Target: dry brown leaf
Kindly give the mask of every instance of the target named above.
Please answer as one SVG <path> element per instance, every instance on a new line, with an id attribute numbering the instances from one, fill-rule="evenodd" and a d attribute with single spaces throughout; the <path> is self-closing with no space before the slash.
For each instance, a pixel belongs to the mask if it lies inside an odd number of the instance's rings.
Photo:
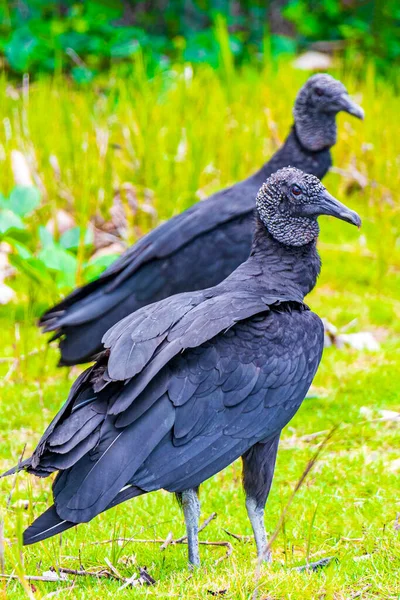
<path id="1" fill-rule="evenodd" d="M 126 247 L 125 246 L 122 242 L 115 242 L 107 246 L 105 246 L 99 249 L 93 254 L 91 258 L 94 260 L 99 258 L 105 256 L 116 254 L 120 254 L 124 251 Z"/>

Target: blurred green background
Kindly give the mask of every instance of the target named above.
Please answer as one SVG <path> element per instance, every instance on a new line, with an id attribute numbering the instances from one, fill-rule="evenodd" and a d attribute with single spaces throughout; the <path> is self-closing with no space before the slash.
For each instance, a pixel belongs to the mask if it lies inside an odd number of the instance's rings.
<path id="1" fill-rule="evenodd" d="M 343 53 L 346 58 L 358 62 L 361 69 L 366 57 L 374 59 L 380 72 L 387 73 L 392 63 L 400 58 L 400 4 L 395 0 L 274 0 L 264 2 L 257 0 L 151 0 L 147 1 L 99 0 L 82 2 L 47 0 L 12 1 L 2 0 L 0 10 L 0 50 L 5 68 L 17 75 L 26 71 L 33 73 L 70 72 L 77 81 L 88 81 L 98 72 L 108 68 L 110 63 L 127 61 L 140 50 L 147 52 L 149 64 L 162 64 L 167 68 L 171 61 L 182 60 L 218 66 L 219 60 L 219 47 L 214 31 L 216 20 L 223 19 L 229 30 L 229 45 L 236 62 L 260 61 L 267 44 L 273 57 L 283 54 L 293 54 L 307 47 L 322 48 Z"/>

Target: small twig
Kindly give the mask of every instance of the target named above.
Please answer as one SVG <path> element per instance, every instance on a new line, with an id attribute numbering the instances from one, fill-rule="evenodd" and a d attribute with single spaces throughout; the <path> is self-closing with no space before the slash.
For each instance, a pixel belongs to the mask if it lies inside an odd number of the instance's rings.
<path id="1" fill-rule="evenodd" d="M 102 545 L 110 543 L 152 543 L 150 542 L 165 544 L 165 547 L 172 544 L 177 544 L 184 543 L 187 538 L 186 535 L 176 539 L 177 540 L 172 539 L 170 542 L 169 539 L 170 533 L 165 540 L 157 539 L 151 540 L 131 538 L 120 537 L 97 542 L 91 542 L 90 545 Z M 199 528 L 199 533 L 205 529 L 213 519 L 217 518 L 217 513 L 214 512 L 207 518 Z M 163 550 L 166 549 L 162 547 L 159 549 Z"/>
<path id="2" fill-rule="evenodd" d="M 373 423 L 386 422 L 390 421 L 395 422 L 400 421 L 400 412 L 397 416 L 385 416 L 348 423 L 343 423 L 340 425 L 341 429 L 365 425 Z M 318 437 L 329 434 L 329 430 L 322 430 L 320 431 L 296 437 L 294 436 L 283 441 L 283 446 L 287 442 L 291 443 L 304 441 L 306 442 L 311 441 Z"/>
<path id="3" fill-rule="evenodd" d="M 54 576 L 55 577 L 49 576 L 38 576 L 26 575 L 22 577 L 27 581 L 32 581 L 57 582 L 67 582 L 70 581 L 66 578 L 62 578 Z M 0 574 L 0 578 L 1 578 L 9 580 L 21 580 L 21 576 L 15 575 Z"/>
<path id="4" fill-rule="evenodd" d="M 106 570 L 93 571 L 89 571 L 82 569 L 74 569 L 63 567 L 58 567 L 57 570 L 61 573 L 79 576 L 89 576 L 103 578 L 107 578 L 114 576 Z"/>
<path id="5" fill-rule="evenodd" d="M 311 441 L 323 435 L 327 435 L 328 431 L 329 430 L 323 430 L 321 431 L 315 432 L 310 434 L 306 434 L 302 436 L 298 437 L 295 438 L 296 441 Z"/>
<path id="6" fill-rule="evenodd" d="M 187 544 L 187 537 L 186 535 L 176 539 L 173 539 L 171 531 L 165 539 L 148 539 L 126 538 L 116 538 L 99 542 L 95 542 L 96 545 L 119 542 L 126 543 L 143 543 L 148 544 L 150 543 L 161 544 L 160 548 L 161 552 L 171 545 L 183 544 Z M 233 551 L 233 546 L 227 541 L 199 541 L 199 545 L 220 546 L 226 547 L 226 554 L 215 561 L 215 564 L 230 557 Z M 199 528 L 199 533 L 205 529 L 210 523 L 213 520 L 217 517 L 217 513 L 214 512 L 205 520 Z"/>
<path id="7" fill-rule="evenodd" d="M 343 333 L 347 331 L 352 327 L 358 323 L 358 318 L 356 317 L 347 323 L 347 324 L 340 328 L 340 332 Z"/>
<path id="8" fill-rule="evenodd" d="M 124 580 L 126 578 L 123 578 L 116 568 L 112 565 L 111 561 L 107 558 L 104 559 L 107 565 L 115 576 L 116 578 L 120 580 Z"/>
<path id="9" fill-rule="evenodd" d="M 0 364 L 5 363 L 18 361 L 22 361 L 27 359 L 27 358 L 38 354 L 43 350 L 39 349 L 35 349 L 31 351 L 24 355 L 20 355 L 17 360 L 15 357 L 0 357 Z"/>
<path id="10" fill-rule="evenodd" d="M 70 579 L 61 576 L 57 573 L 68 575 L 81 576 L 88 576 L 98 578 L 112 578 L 117 580 L 123 582 L 125 588 L 130 585 L 152 585 L 156 582 L 147 572 L 144 567 L 140 569 L 140 576 L 138 579 L 136 573 L 133 577 L 129 578 L 122 577 L 116 568 L 112 565 L 110 561 L 106 559 L 106 562 L 110 570 L 89 571 L 82 569 L 78 570 L 63 567 L 59 567 L 57 570 L 51 569 L 54 573 L 54 575 L 48 574 L 41 576 L 35 576 L 27 575 L 23 577 L 24 580 L 29 581 L 57 582 L 61 581 L 70 583 Z M 8 580 L 17 580 L 21 581 L 21 577 L 17 575 L 10 575 L 0 574 L 0 577 Z"/>
<path id="11" fill-rule="evenodd" d="M 200 541 L 199 544 L 214 546 L 217 546 L 226 547 L 227 550 L 225 555 L 215 560 L 214 565 L 218 564 L 222 561 L 227 559 L 232 555 L 233 551 L 233 547 L 231 543 L 227 541 Z"/>
<path id="12" fill-rule="evenodd" d="M 118 590 L 119 592 L 129 586 L 135 587 L 145 585 L 154 585 L 157 581 L 147 572 L 146 567 L 142 567 L 138 570 L 140 574 L 139 579 L 136 574 L 135 574 L 124 583 Z"/>
<path id="13" fill-rule="evenodd" d="M 11 365 L 3 379 L 3 383 L 6 382 L 8 382 L 11 377 L 11 376 L 16 369 L 19 363 L 19 360 L 17 359 L 13 359 L 13 361 Z"/>
<path id="14" fill-rule="evenodd" d="M 122 586 L 119 587 L 117 591 L 119 591 L 118 592 L 123 590 L 129 586 L 135 587 L 139 585 L 140 585 L 139 579 L 137 578 L 137 574 L 134 574 L 134 575 L 125 581 Z"/>
<path id="15" fill-rule="evenodd" d="M 146 584 L 147 585 L 152 585 L 156 582 L 144 569 L 140 568 L 140 576 L 138 579 L 136 574 L 129 578 L 123 577 L 107 558 L 105 560 L 110 570 L 110 571 L 104 569 L 97 572 L 71 569 L 60 567 L 59 572 L 79 576 L 92 576 L 98 578 L 110 578 L 115 579 L 123 583 L 123 585 L 121 589 L 130 585 L 134 586 Z M 146 578 L 144 575 L 146 572 Z"/>
<path id="16" fill-rule="evenodd" d="M 218 546 L 227 547 L 226 555 L 220 558 L 215 561 L 215 564 L 217 564 L 222 560 L 226 559 L 230 557 L 233 551 L 233 547 L 231 543 L 227 541 L 204 541 L 203 540 L 199 541 L 200 545 L 214 546 Z M 131 538 L 124 541 L 135 543 L 151 544 L 151 543 L 164 545 L 165 541 L 164 539 L 135 539 Z M 187 539 L 172 540 L 169 545 L 183 544 L 187 544 Z"/>
<path id="17" fill-rule="evenodd" d="M 170 531 L 167 536 L 163 544 L 161 545 L 160 550 L 161 551 L 163 551 L 172 543 L 173 539 L 173 533 Z"/>
<path id="18" fill-rule="evenodd" d="M 295 566 L 292 570 L 300 572 L 309 571 L 317 571 L 327 566 L 333 561 L 337 561 L 336 557 L 330 556 L 332 557 L 327 557 L 314 562 L 308 563 L 307 564 L 296 567 Z"/>
<path id="19" fill-rule="evenodd" d="M 223 530 L 226 534 L 243 543 L 248 543 L 252 541 L 252 536 L 245 536 L 233 533 L 223 528 Z"/>
<path id="20" fill-rule="evenodd" d="M 360 597 L 364 592 L 372 587 L 372 584 L 368 584 L 365 586 L 360 590 L 353 593 L 349 596 L 349 599 L 353 600 L 354 599 Z"/>

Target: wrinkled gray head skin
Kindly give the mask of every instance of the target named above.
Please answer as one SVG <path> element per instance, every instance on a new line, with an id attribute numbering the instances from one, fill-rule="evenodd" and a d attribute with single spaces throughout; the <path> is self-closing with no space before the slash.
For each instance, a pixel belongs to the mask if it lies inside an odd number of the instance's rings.
<path id="1" fill-rule="evenodd" d="M 344 111 L 360 119 L 364 119 L 364 113 L 361 107 L 351 100 L 345 87 L 341 82 L 326 74 L 316 74 L 307 80 L 297 95 L 293 113 L 294 115 L 296 132 L 303 146 L 309 150 L 316 151 L 332 147 L 336 142 L 337 131 L 335 118 L 338 112 Z"/>
<path id="2" fill-rule="evenodd" d="M 286 167 L 271 175 L 259 190 L 256 199 L 256 207 L 261 220 L 271 235 L 278 241 L 288 246 L 303 246 L 317 239 L 319 232 L 317 218 L 322 215 L 330 215 L 360 227 L 361 223 L 360 217 L 353 211 L 329 194 L 317 177 L 307 174 L 296 168 Z"/>

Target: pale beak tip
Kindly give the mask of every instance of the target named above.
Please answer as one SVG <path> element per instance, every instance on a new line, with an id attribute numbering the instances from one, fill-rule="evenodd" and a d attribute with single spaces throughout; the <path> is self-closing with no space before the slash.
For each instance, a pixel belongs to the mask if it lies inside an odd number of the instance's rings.
<path id="1" fill-rule="evenodd" d="M 346 220 L 351 223 L 355 225 L 359 230 L 362 224 L 362 223 L 361 219 L 357 213 L 353 211 L 349 212 L 351 213 L 346 212 L 340 213 L 340 217 L 344 220 Z"/>
<path id="2" fill-rule="evenodd" d="M 359 108 L 359 112 L 355 116 L 361 120 L 364 120 L 365 118 L 365 112 L 360 106 Z"/>
<path id="3" fill-rule="evenodd" d="M 355 117 L 363 121 L 365 117 L 365 113 L 362 107 L 351 99 L 347 94 L 342 95 L 342 110 Z"/>
<path id="4" fill-rule="evenodd" d="M 356 105 L 352 106 L 351 106 L 349 110 L 347 112 L 351 115 L 361 120 L 364 120 L 365 116 L 365 112 L 364 111 L 360 106 Z"/>

